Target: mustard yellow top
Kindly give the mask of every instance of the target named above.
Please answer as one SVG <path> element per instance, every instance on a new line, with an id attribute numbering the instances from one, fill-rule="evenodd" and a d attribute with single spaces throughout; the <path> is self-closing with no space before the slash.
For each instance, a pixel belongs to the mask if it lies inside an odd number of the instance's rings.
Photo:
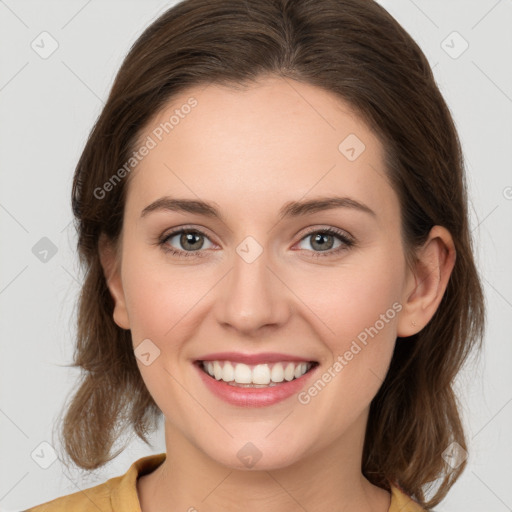
<path id="1" fill-rule="evenodd" d="M 165 460 L 167 454 L 161 453 L 154 455 L 146 456 L 135 461 L 124 475 L 112 478 L 103 483 L 78 492 L 57 498 L 29 509 L 24 512 L 141 512 L 140 504 L 138 498 L 136 484 L 137 478 L 154 470 Z M 425 512 L 419 505 L 395 486 L 391 486 L 391 504 L 388 512 Z"/>

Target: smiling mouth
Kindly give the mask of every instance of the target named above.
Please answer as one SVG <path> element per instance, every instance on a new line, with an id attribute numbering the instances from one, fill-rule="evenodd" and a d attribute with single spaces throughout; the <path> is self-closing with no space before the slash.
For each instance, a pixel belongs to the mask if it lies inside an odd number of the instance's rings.
<path id="1" fill-rule="evenodd" d="M 256 388 L 278 386 L 299 379 L 310 371 L 320 363 L 315 361 L 305 362 L 278 362 L 253 365 L 229 361 L 196 361 L 195 364 L 205 373 L 212 378 L 235 387 L 247 387 Z"/>

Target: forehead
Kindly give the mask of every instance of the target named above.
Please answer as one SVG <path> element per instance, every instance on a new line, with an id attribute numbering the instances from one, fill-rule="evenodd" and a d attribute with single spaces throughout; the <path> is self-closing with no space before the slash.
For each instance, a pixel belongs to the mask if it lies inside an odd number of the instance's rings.
<path id="1" fill-rule="evenodd" d="M 387 180 L 383 163 L 384 149 L 375 133 L 358 117 L 348 104 L 333 94 L 315 86 L 281 78 L 267 78 L 245 88 L 235 88 L 215 84 L 191 87 L 172 99 L 150 121 L 140 133 L 138 147 L 146 145 L 151 148 L 137 165 L 131 176 L 127 201 L 142 206 L 162 195 L 207 199 L 222 205 L 244 206 L 248 213 L 268 209 L 278 209 L 284 202 L 310 196 L 333 194 L 355 197 L 378 210 L 384 211 L 397 206 L 397 199 Z"/>

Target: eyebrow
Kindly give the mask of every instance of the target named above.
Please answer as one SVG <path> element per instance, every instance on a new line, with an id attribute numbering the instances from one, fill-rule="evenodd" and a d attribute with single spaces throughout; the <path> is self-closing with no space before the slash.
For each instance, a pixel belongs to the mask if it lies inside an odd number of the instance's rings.
<path id="1" fill-rule="evenodd" d="M 279 210 L 279 216 L 280 220 L 299 217 L 318 212 L 339 208 L 347 208 L 360 211 L 376 217 L 376 213 L 365 204 L 348 197 L 342 197 L 334 196 L 332 197 L 323 197 L 314 199 L 288 202 Z M 142 218 L 152 212 L 159 211 L 169 211 L 186 212 L 190 213 L 218 219 L 225 223 L 225 219 L 214 204 L 199 200 L 173 198 L 168 196 L 164 196 L 156 200 L 144 208 L 141 213 Z"/>

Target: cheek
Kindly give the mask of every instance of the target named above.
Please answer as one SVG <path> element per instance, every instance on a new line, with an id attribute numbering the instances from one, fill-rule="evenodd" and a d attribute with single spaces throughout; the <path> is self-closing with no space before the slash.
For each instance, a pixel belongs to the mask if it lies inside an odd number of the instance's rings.
<path id="1" fill-rule="evenodd" d="M 136 345 L 140 339 L 155 337 L 161 340 L 180 321 L 200 298 L 203 293 L 202 289 L 201 280 L 196 277 L 193 270 L 178 266 L 171 267 L 159 254 L 156 258 L 154 252 L 161 249 L 142 249 L 133 244 L 133 250 L 126 250 L 123 256 L 123 286 L 133 339 Z"/>
<path id="2" fill-rule="evenodd" d="M 296 279 L 295 291 L 309 309 L 314 312 L 318 320 L 326 327 L 321 331 L 329 334 L 326 339 L 330 340 L 331 350 L 336 349 L 342 351 L 350 341 L 376 324 L 383 337 L 393 338 L 397 315 L 401 308 L 399 304 L 403 282 L 403 257 L 395 251 L 381 249 L 348 259 L 336 267 L 325 269 L 300 280 Z"/>
<path id="3" fill-rule="evenodd" d="M 316 320 L 319 332 L 325 333 L 321 339 L 330 353 L 323 362 L 326 370 L 327 391 L 323 398 L 328 402 L 335 403 L 340 407 L 330 412 L 337 418 L 334 423 L 346 421 L 347 410 L 355 418 L 370 403 L 384 380 L 392 357 L 395 344 L 397 319 L 402 307 L 399 301 L 401 285 L 403 277 L 401 256 L 389 250 L 374 253 L 351 264 L 342 265 L 331 272 L 327 272 L 319 279 L 306 280 L 307 288 L 297 294 L 310 297 L 309 307 L 321 321 Z M 323 384 L 319 383 L 318 388 L 322 389 Z"/>
<path id="4" fill-rule="evenodd" d="M 396 328 L 398 316 L 402 306 L 399 301 L 400 296 L 398 292 L 400 279 L 398 267 L 386 273 L 376 266 L 371 270 L 363 272 L 350 271 L 338 285 L 331 283 L 331 300 L 317 307 L 322 320 L 330 327 L 329 334 L 322 339 L 330 353 L 324 362 L 325 373 L 326 393 L 321 400 L 338 405 L 330 411 L 333 425 L 338 425 L 358 417 L 370 403 L 383 383 L 389 367 L 396 341 Z M 324 384 L 319 383 L 316 389 L 322 389 Z"/>

